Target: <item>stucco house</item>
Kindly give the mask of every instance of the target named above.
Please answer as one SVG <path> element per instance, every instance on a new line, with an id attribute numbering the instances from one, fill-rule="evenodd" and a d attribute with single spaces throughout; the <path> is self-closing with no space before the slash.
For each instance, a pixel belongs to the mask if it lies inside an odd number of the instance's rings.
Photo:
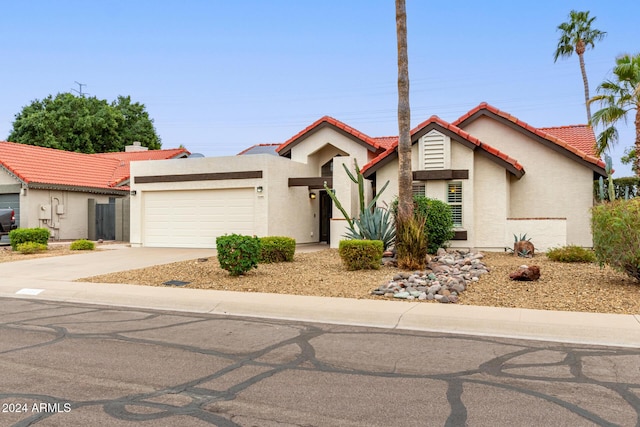
<path id="1" fill-rule="evenodd" d="M 128 219 L 128 203 L 121 203 L 129 198 L 129 165 L 131 161 L 150 160 L 187 157 L 190 153 L 184 148 L 164 150 L 148 150 L 135 144 L 127 147 L 127 152 L 95 154 L 85 154 L 3 141 L 0 144 L 0 207 L 14 209 L 18 226 L 24 228 L 42 227 L 49 229 L 53 239 L 77 239 L 90 237 L 91 228 L 96 225 L 89 220 L 93 209 L 95 214 L 96 205 L 107 204 L 118 204 L 124 212 L 124 217 Z M 124 234 L 128 236 L 128 221 Z"/>
<path id="2" fill-rule="evenodd" d="M 144 246 L 215 247 L 215 237 L 228 233 L 291 236 L 301 243 L 326 242 L 335 248 L 344 233 L 346 223 L 323 189 L 325 183 L 333 190 L 351 215 L 356 215 L 358 208 L 357 186 L 348 179 L 342 165 L 352 168 L 356 160 L 367 180 L 367 198 L 371 196 L 389 180 L 389 185 L 378 201 L 379 205 L 389 205 L 397 195 L 397 137 L 371 137 L 336 119 L 325 115 L 280 145 L 258 144 L 235 156 L 131 163 L 131 244 Z M 457 233 L 450 246 L 502 251 L 513 243 L 513 234 L 528 234 L 539 249 L 565 244 L 592 245 L 588 211 L 593 204 L 592 181 L 606 175 L 603 162 L 594 155 L 595 137 L 591 128 L 585 125 L 544 128 L 536 128 L 484 102 L 450 124 L 434 115 L 411 130 L 412 147 L 413 191 L 451 204 Z"/>

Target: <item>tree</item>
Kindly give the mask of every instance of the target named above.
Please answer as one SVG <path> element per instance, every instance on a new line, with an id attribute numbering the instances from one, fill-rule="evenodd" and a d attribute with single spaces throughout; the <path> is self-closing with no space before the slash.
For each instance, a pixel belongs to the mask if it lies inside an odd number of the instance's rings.
<path id="1" fill-rule="evenodd" d="M 132 103 L 130 97 L 120 97 L 111 104 L 104 100 L 100 100 L 95 97 L 79 97 L 69 93 L 60 93 L 54 97 L 50 95 L 42 100 L 35 100 L 16 115 L 12 130 L 7 139 L 13 142 L 78 152 L 93 153 L 124 151 L 124 146 L 139 140 L 143 145 L 151 149 L 159 149 L 162 145 L 143 104 Z"/>
<path id="2" fill-rule="evenodd" d="M 570 20 L 559 25 L 557 29 L 562 31 L 554 56 L 554 63 L 560 57 L 569 57 L 575 52 L 578 56 L 584 87 L 585 102 L 588 122 L 591 122 L 591 112 L 589 104 L 590 93 L 583 55 L 587 48 L 595 48 L 595 41 L 600 41 L 606 36 L 606 32 L 591 28 L 593 21 L 597 18 L 593 17 L 589 17 L 589 11 L 581 12 L 572 10 L 569 15 Z"/>
<path id="3" fill-rule="evenodd" d="M 426 263 L 427 245 L 427 237 L 424 231 L 426 218 L 419 216 L 419 218 L 414 217 L 414 212 L 412 189 L 411 148 L 408 57 L 407 40 L 406 8 L 405 0 L 396 0 L 396 21 L 398 64 L 398 126 L 399 130 L 398 151 L 398 210 L 396 218 L 396 244 L 398 268 L 410 270 L 423 269 Z"/>
<path id="4" fill-rule="evenodd" d="M 398 65 L 398 124 L 399 130 L 398 153 L 398 209 L 397 222 L 402 223 L 408 221 L 413 215 L 412 179 L 411 160 L 410 115 L 407 36 L 406 13 L 405 0 L 396 0 L 396 18 Z"/>
<path id="5" fill-rule="evenodd" d="M 626 54 L 616 59 L 616 65 L 613 69 L 614 80 L 606 80 L 596 89 L 599 94 L 590 99 L 589 103 L 598 102 L 604 107 L 594 113 L 591 123 L 595 125 L 601 125 L 606 128 L 597 137 L 597 151 L 600 155 L 618 141 L 618 132 L 614 125 L 622 120 L 626 122 L 628 113 L 635 110 L 634 124 L 635 128 L 635 138 L 634 145 L 635 149 L 634 170 L 637 175 L 640 171 L 640 157 L 636 155 L 640 152 L 640 53 L 633 56 Z"/>

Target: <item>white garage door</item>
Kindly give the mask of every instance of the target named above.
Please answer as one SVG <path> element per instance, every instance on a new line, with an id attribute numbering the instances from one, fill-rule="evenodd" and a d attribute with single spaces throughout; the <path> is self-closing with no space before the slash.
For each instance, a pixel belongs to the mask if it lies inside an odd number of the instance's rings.
<path id="1" fill-rule="evenodd" d="M 151 247 L 178 247 L 211 248 L 215 247 L 215 241 L 217 236 L 234 233 L 248 235 L 254 235 L 254 210 L 255 190 L 251 188 L 235 189 L 143 192 L 143 245 Z"/>

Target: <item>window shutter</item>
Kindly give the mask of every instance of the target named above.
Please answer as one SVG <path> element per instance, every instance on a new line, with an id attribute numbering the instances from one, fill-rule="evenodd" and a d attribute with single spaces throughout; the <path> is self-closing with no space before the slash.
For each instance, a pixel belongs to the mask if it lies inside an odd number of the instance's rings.
<path id="1" fill-rule="evenodd" d="M 430 133 L 422 137 L 423 156 L 422 161 L 424 170 L 441 170 L 446 168 L 445 155 L 445 136 L 437 132 L 430 132 Z"/>
<path id="2" fill-rule="evenodd" d="M 463 199 L 462 194 L 462 182 L 453 182 L 447 184 L 447 202 L 451 208 L 454 226 L 458 227 L 462 227 L 462 203 Z"/>

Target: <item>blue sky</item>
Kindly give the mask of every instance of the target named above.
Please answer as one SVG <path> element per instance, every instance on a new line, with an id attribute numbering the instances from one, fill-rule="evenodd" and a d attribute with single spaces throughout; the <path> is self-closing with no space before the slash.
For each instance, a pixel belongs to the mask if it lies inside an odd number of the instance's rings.
<path id="1" fill-rule="evenodd" d="M 232 155 L 253 144 L 283 142 L 323 115 L 330 115 L 371 136 L 397 135 L 395 6 L 393 0 L 278 0 L 88 1 L 1 1 L 3 22 L 0 28 L 3 65 L 0 69 L 0 140 L 8 137 L 15 114 L 33 100 L 78 88 L 76 81 L 87 85 L 82 90 L 109 102 L 122 94 L 146 105 L 166 149 L 181 145 L 207 156 Z M 598 84 L 610 76 L 617 54 L 640 52 L 640 2 L 628 0 L 615 3 L 604 1 L 537 1 L 434 2 L 407 0 L 412 127 L 434 114 L 451 122 L 484 100 L 534 126 L 543 127 L 586 123 L 582 85 L 577 56 L 552 62 L 558 38 L 557 25 L 566 20 L 570 9 L 589 10 L 596 18 L 595 27 L 609 34 L 585 55 L 592 96 Z M 617 176 L 631 176 L 630 167 L 618 163 L 624 149 L 633 143 L 633 127 L 619 127 L 621 142 L 612 152 Z"/>

